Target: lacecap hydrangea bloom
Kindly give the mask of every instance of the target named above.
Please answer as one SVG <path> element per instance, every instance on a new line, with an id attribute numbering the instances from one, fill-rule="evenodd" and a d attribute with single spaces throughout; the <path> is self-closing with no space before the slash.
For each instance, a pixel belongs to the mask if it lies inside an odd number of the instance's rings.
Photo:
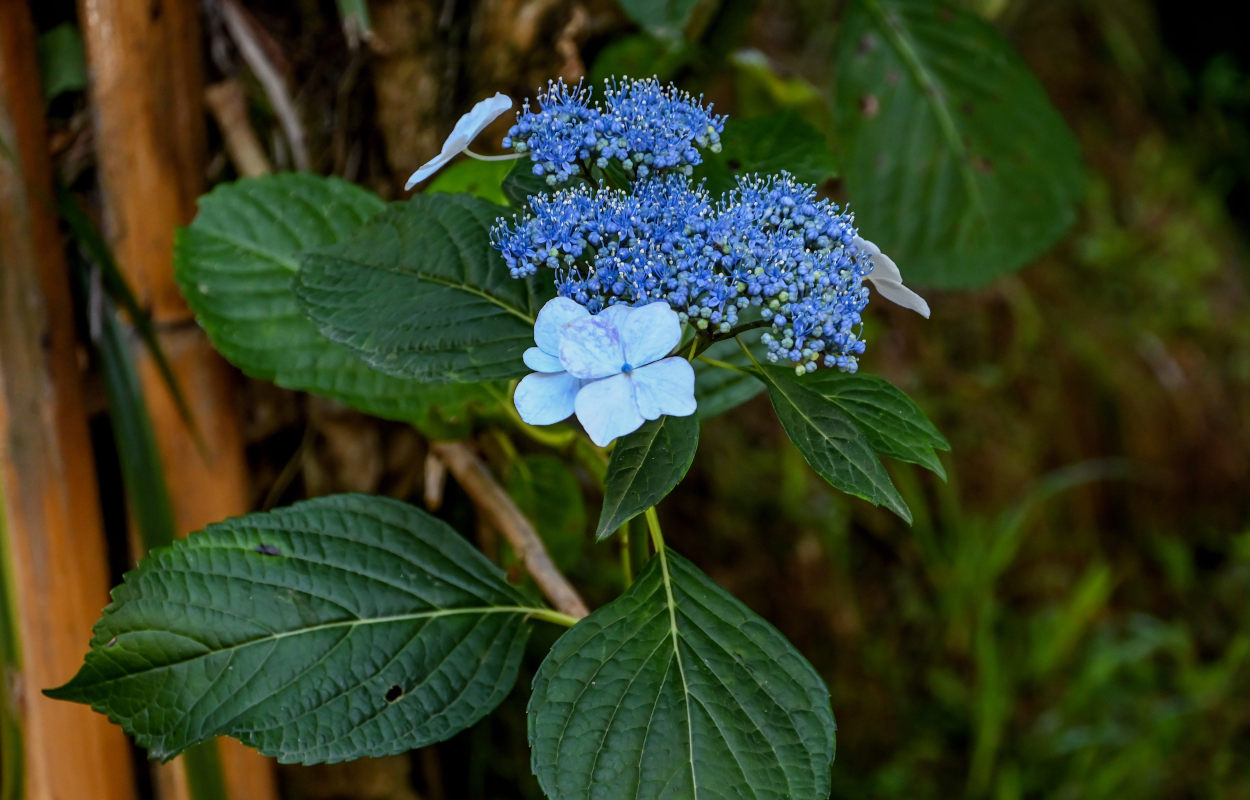
<path id="1" fill-rule="evenodd" d="M 681 174 L 638 180 L 629 191 L 584 183 L 530 198 L 529 213 L 514 221 L 500 220 L 491 238 L 514 277 L 526 277 L 546 268 L 552 271 L 558 293 L 596 311 L 618 304 L 637 305 L 662 299 L 698 330 L 728 335 L 747 313 L 770 326 L 763 338 L 770 361 L 786 361 L 809 373 L 820 364 L 853 372 L 865 345 L 860 336 L 862 311 L 869 299 L 862 280 L 871 273 L 874 253 L 857 235 L 852 216 L 785 172 L 771 177 L 748 176 L 717 202 Z"/>
<path id="2" fill-rule="evenodd" d="M 802 375 L 823 366 L 853 373 L 865 348 L 861 316 L 873 285 L 883 297 L 928 317 L 928 303 L 904 285 L 897 265 L 872 242 L 859 236 L 853 216 L 787 173 L 743 176 L 734 188 L 715 199 L 691 176 L 703 149 L 718 151 L 725 120 L 693 96 L 653 79 L 606 81 L 600 102 L 588 86 L 551 82 L 533 107 L 526 100 L 502 146 L 532 161 L 532 171 L 555 189 L 551 193 L 531 195 L 525 214 L 497 221 L 490 238 L 514 278 L 524 278 L 549 269 L 559 297 L 545 306 L 535 326 L 535 345 L 523 357 L 534 373 L 520 382 L 514 400 L 523 420 L 546 425 L 576 414 L 596 443 L 603 444 L 662 414 L 693 414 L 693 371 L 687 360 L 665 354 L 678 344 L 682 324 L 690 324 L 704 345 L 760 327 L 768 361 L 789 363 Z M 425 177 L 462 150 L 472 138 L 512 103 L 498 94 L 463 117 L 442 152 L 413 176 Z M 656 320 L 667 314 L 662 347 L 625 320 Z"/>
<path id="3" fill-rule="evenodd" d="M 520 381 L 513 400 L 524 422 L 539 425 L 555 423 L 575 414 L 594 444 L 605 446 L 615 438 L 633 432 L 645 422 L 664 415 L 685 416 L 695 412 L 694 371 L 687 359 L 668 355 L 681 340 L 681 324 L 675 312 L 663 301 L 636 307 L 614 305 L 593 316 L 585 307 L 559 296 L 542 307 L 535 324 L 535 347 L 525 351 L 525 364 L 536 371 Z"/>
<path id="4" fill-rule="evenodd" d="M 552 82 L 538 96 L 536 109 L 527 100 L 502 145 L 532 158 L 534 174 L 544 176 L 552 186 L 566 181 L 591 165 L 604 169 L 612 162 L 619 164 L 630 176 L 644 178 L 655 173 L 672 170 L 688 175 L 701 160 L 700 147 L 719 152 L 725 117 L 715 115 L 697 99 L 675 87 L 662 85 L 656 78 L 641 80 L 606 80 L 602 104 L 593 102 L 593 90 L 580 83 L 571 89 L 561 81 Z"/>

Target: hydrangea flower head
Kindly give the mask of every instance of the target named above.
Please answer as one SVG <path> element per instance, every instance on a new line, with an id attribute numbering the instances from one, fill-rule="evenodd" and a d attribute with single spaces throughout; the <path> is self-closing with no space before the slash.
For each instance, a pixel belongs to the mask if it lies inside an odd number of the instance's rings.
<path id="1" fill-rule="evenodd" d="M 709 108 L 703 106 L 701 97 L 697 99 L 671 85 L 663 86 L 657 78 L 642 80 L 607 81 L 605 91 L 606 110 L 601 141 L 597 146 L 600 167 L 606 166 L 607 159 L 616 158 L 630 172 L 644 179 L 652 170 L 676 168 L 688 176 L 694 166 L 702 162 L 699 147 L 719 152 L 725 117 L 711 114 Z"/>
<path id="2" fill-rule="evenodd" d="M 858 333 L 868 293 L 861 283 L 873 265 L 861 252 L 851 215 L 786 173 L 768 177 L 744 177 L 736 188 L 714 203 L 704 189 L 678 173 L 637 180 L 629 191 L 584 184 L 532 197 L 528 214 L 515 221 L 500 220 L 492 231 L 492 241 L 515 277 L 533 275 L 541 268 L 552 269 L 558 293 L 596 312 L 617 304 L 636 306 L 662 299 L 695 329 L 725 335 L 751 313 L 772 327 L 763 337 L 770 361 L 787 361 L 806 373 L 821 365 L 854 372 L 864 344 Z"/>
<path id="3" fill-rule="evenodd" d="M 406 182 L 405 189 L 409 190 L 430 176 L 458 154 L 466 150 L 473 140 L 494 120 L 512 108 L 513 100 L 500 92 L 494 96 L 480 101 L 468 112 L 459 119 L 444 144 L 439 154 L 421 166 Z"/>
<path id="4" fill-rule="evenodd" d="M 643 178 L 660 171 L 677 171 L 689 175 L 693 166 L 702 162 L 699 147 L 719 151 L 725 117 L 715 115 L 697 99 L 671 85 L 665 87 L 655 78 L 642 80 L 628 79 L 605 81 L 603 105 L 592 103 L 593 91 L 580 83 L 571 89 L 561 81 L 552 82 L 537 98 L 537 108 L 532 110 L 527 100 L 502 145 L 533 158 L 535 175 L 545 176 L 550 185 L 557 185 L 594 166 L 603 169 L 614 161 L 632 176 Z"/>
<path id="5" fill-rule="evenodd" d="M 681 341 L 681 321 L 664 301 L 635 308 L 616 304 L 595 315 L 567 299 L 557 297 L 544 306 L 536 322 L 535 335 L 537 347 L 527 352 L 526 365 L 549 368 L 524 377 L 517 388 L 513 400 L 522 419 L 531 424 L 551 424 L 575 414 L 592 440 L 600 447 L 639 428 L 644 422 L 664 415 L 685 416 L 695 411 L 693 366 L 682 357 L 666 356 Z M 553 361 L 548 350 L 554 336 L 557 350 Z M 542 356 L 528 356 L 535 349 L 542 351 Z"/>
<path id="6" fill-rule="evenodd" d="M 534 162 L 533 170 L 536 175 L 545 176 L 551 185 L 566 181 L 580 168 L 580 164 L 589 161 L 592 149 L 597 139 L 596 126 L 601 113 L 598 108 L 590 105 L 591 90 L 579 83 L 571 89 L 561 80 L 549 83 L 545 91 L 538 94 L 538 110 L 531 110 L 529 100 L 525 101 L 514 125 L 501 144 L 519 154 L 528 154 Z"/>

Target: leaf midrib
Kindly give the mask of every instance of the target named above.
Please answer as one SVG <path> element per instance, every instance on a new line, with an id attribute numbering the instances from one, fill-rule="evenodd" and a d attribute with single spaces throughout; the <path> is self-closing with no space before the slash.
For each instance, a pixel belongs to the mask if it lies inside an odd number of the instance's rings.
<path id="1" fill-rule="evenodd" d="M 676 615 L 676 605 L 665 547 L 658 547 L 657 556 L 660 560 L 663 586 L 665 590 L 670 624 L 670 632 L 675 658 L 682 683 L 682 693 L 687 724 L 688 748 L 693 797 L 698 798 L 697 771 L 695 765 L 693 722 L 690 704 L 691 693 L 686 679 L 684 665 L 680 648 L 680 638 Z"/>
<path id="2" fill-rule="evenodd" d="M 967 145 L 959 132 L 950 108 L 944 100 L 940 84 L 924 63 L 920 55 L 901 32 L 892 25 L 878 0 L 863 0 L 864 7 L 876 22 L 879 31 L 898 55 L 910 74 L 920 94 L 932 108 L 940 130 L 953 152 L 957 170 L 975 208 L 980 213 L 985 214 L 984 199 L 975 179 L 969 159 Z M 897 18 L 900 29 L 905 24 L 901 14 Z"/>
<path id="3" fill-rule="evenodd" d="M 835 441 L 834 437 L 826 435 L 816 423 L 791 397 L 782 385 L 771 378 L 762 368 L 759 373 L 764 376 L 768 385 L 775 388 L 810 428 L 814 430 L 825 440 L 831 442 Z M 882 491 L 880 484 L 871 473 L 858 466 L 852 459 L 845 459 L 857 472 L 865 477 L 878 491 Z M 883 494 L 888 498 L 889 492 Z"/>
<path id="4" fill-rule="evenodd" d="M 471 614 L 513 613 L 527 615 L 539 613 L 547 613 L 545 609 L 534 607 L 506 606 L 487 606 L 446 609 L 436 609 L 429 611 L 365 619 L 341 620 L 266 635 L 166 663 L 154 665 L 141 670 L 132 670 L 122 675 L 86 684 L 92 686 L 102 686 L 157 671 L 174 668 L 200 659 L 240 650 L 255 644 L 275 642 L 285 638 L 345 627 L 349 629 L 364 625 L 387 624 Z M 119 634 L 151 632 L 180 634 L 170 631 L 143 630 L 139 631 L 126 631 Z"/>

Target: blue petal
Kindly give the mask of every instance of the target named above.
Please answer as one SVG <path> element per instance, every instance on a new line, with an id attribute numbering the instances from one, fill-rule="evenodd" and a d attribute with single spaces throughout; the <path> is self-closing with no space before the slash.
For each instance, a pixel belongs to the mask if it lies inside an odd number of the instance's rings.
<path id="1" fill-rule="evenodd" d="M 545 304 L 537 316 L 535 326 L 535 342 L 541 350 L 554 356 L 559 352 L 559 334 L 564 325 L 577 320 L 589 318 L 589 311 L 574 301 L 563 297 L 556 297 Z"/>
<path id="2" fill-rule="evenodd" d="M 564 368 L 557 357 L 544 351 L 537 347 L 531 347 L 524 352 L 523 359 L 525 365 L 536 372 L 545 373 L 552 373 L 563 372 Z"/>
<path id="3" fill-rule="evenodd" d="M 685 416 L 692 414 L 697 409 L 694 394 L 695 375 L 691 363 L 680 357 L 670 357 L 634 370 L 631 378 L 635 403 L 640 414 L 648 420 L 655 419 L 662 415 Z"/>
<path id="4" fill-rule="evenodd" d="M 634 401 L 629 378 L 620 374 L 586 384 L 577 393 L 575 404 L 577 417 L 594 443 L 604 447 L 614 439 L 632 432 L 645 422 Z"/>
<path id="5" fill-rule="evenodd" d="M 606 307 L 597 314 L 595 318 L 612 324 L 619 331 L 621 330 L 625 320 L 635 309 L 623 303 L 618 303 Z"/>
<path id="6" fill-rule="evenodd" d="M 514 394 L 514 403 L 522 419 L 527 423 L 534 425 L 546 425 L 556 423 L 569 417 L 574 411 L 574 400 L 581 382 L 566 373 L 545 374 L 541 373 L 533 373 L 522 379 L 518 385 Z"/>
<path id="7" fill-rule="evenodd" d="M 658 301 L 634 309 L 619 328 L 624 347 L 625 360 L 635 367 L 652 363 L 668 355 L 681 340 L 681 324 L 678 316 L 666 302 Z"/>
<path id="8" fill-rule="evenodd" d="M 569 323 L 563 327 L 560 335 L 559 358 L 565 369 L 579 379 L 592 380 L 620 373 L 625 360 L 618 331 L 611 324 L 594 318 Z"/>

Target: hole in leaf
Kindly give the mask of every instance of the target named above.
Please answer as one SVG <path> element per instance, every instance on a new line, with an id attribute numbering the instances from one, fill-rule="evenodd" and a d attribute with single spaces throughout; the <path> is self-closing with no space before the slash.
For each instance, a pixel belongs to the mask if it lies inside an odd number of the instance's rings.
<path id="1" fill-rule="evenodd" d="M 278 556 L 282 555 L 281 551 L 276 545 L 264 544 L 263 543 L 254 548 L 255 552 L 268 556 Z"/>
<path id="2" fill-rule="evenodd" d="M 387 703 L 392 703 L 399 699 L 404 693 L 402 688 L 397 685 L 392 685 L 386 692 L 384 696 Z"/>

